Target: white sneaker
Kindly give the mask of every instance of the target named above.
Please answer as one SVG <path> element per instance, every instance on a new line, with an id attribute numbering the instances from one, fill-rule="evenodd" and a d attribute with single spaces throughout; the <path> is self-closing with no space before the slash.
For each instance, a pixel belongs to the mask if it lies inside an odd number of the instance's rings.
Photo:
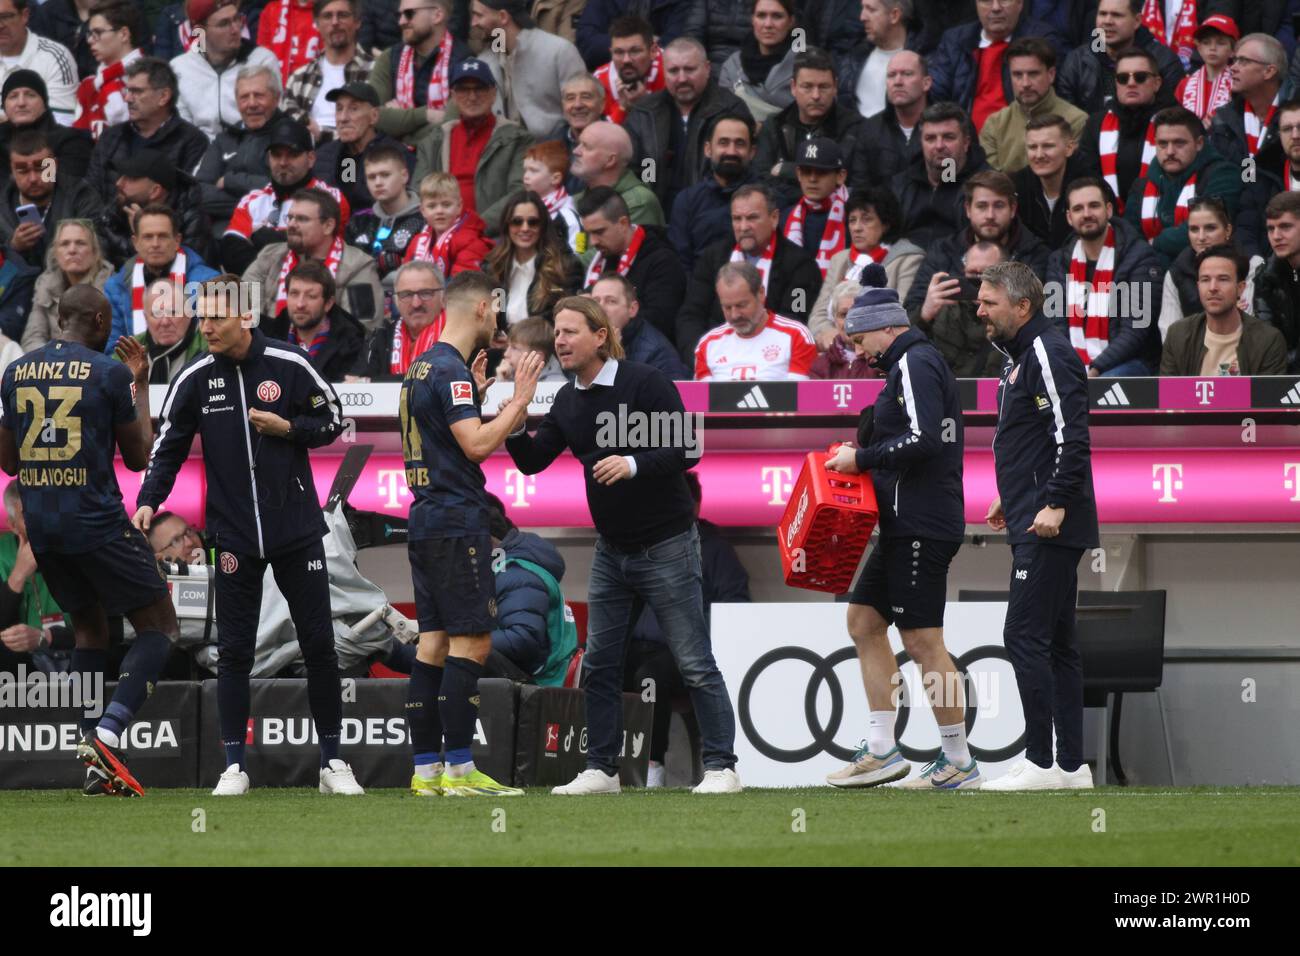
<path id="1" fill-rule="evenodd" d="M 247 794 L 251 786 L 248 774 L 241 769 L 240 764 L 232 764 L 222 774 L 216 787 L 212 792 L 212 796 L 234 796 Z"/>
<path id="2" fill-rule="evenodd" d="M 1090 768 L 1087 763 L 1082 763 L 1074 772 L 1066 772 L 1054 764 L 1055 769 L 1061 774 L 1064 789 L 1094 789 L 1094 783 Z"/>
<path id="3" fill-rule="evenodd" d="M 364 791 L 357 781 L 350 766 L 342 760 L 336 758 L 330 760 L 328 766 L 320 770 L 319 790 L 323 794 L 356 795 L 364 795 Z"/>
<path id="4" fill-rule="evenodd" d="M 705 770 L 702 781 L 691 792 L 698 794 L 710 794 L 733 793 L 741 792 L 743 788 L 737 773 L 733 768 Z"/>
<path id="5" fill-rule="evenodd" d="M 1064 789 L 1068 786 L 1062 773 L 1055 764 L 1045 770 L 1027 759 L 1021 759 L 1002 776 L 984 783 L 981 789 L 985 791 L 1034 791 Z"/>
<path id="6" fill-rule="evenodd" d="M 555 787 L 550 792 L 554 795 L 577 795 L 618 794 L 622 791 L 618 774 L 610 775 L 597 768 L 590 768 L 579 773 L 575 779 L 568 784 Z"/>
<path id="7" fill-rule="evenodd" d="M 664 764 L 653 761 L 650 761 L 648 766 L 646 784 L 646 788 L 666 788 L 666 768 Z"/>

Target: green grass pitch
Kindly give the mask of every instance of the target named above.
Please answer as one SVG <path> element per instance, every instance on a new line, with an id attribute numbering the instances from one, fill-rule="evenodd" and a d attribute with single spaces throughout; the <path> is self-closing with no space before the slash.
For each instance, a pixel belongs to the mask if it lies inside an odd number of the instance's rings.
<path id="1" fill-rule="evenodd" d="M 695 796 L 686 791 L 629 791 L 614 797 L 560 798 L 537 788 L 521 798 L 418 798 L 398 790 L 373 791 L 363 798 L 326 797 L 307 789 L 256 789 L 246 797 L 219 799 L 202 790 L 156 790 L 143 799 L 90 798 L 64 791 L 0 791 L 0 866 L 190 865 L 768 865 L 1300 865 L 1300 788 L 1182 789 L 1118 789 L 1046 794 L 910 793 L 891 790 L 844 792 L 822 789 L 750 790 L 738 796 Z"/>

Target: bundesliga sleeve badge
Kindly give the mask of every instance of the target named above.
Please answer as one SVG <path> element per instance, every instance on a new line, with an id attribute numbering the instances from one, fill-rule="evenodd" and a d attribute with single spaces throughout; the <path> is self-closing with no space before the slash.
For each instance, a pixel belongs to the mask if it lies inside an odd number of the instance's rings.
<path id="1" fill-rule="evenodd" d="M 451 395 L 453 405 L 469 405 L 473 404 L 473 387 L 471 383 L 462 381 L 459 381 L 450 383 Z"/>

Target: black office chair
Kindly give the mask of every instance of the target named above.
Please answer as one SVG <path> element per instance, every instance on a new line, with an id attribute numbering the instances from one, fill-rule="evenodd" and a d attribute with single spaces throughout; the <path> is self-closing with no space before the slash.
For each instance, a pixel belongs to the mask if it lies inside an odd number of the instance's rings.
<path id="1" fill-rule="evenodd" d="M 1162 695 L 1159 690 L 1162 682 L 1166 591 L 1079 591 L 1078 596 L 1077 633 L 1082 661 L 1085 706 L 1106 708 L 1111 694 L 1115 696 L 1108 711 L 1103 711 L 1097 763 L 1101 782 L 1105 783 L 1108 766 L 1113 766 L 1117 781 L 1122 785 L 1128 784 L 1119 756 L 1119 737 L 1123 693 L 1155 692 L 1172 786 L 1176 784 L 1174 766 Z M 959 590 L 958 600 L 965 602 L 1007 601 L 1007 591 Z"/>

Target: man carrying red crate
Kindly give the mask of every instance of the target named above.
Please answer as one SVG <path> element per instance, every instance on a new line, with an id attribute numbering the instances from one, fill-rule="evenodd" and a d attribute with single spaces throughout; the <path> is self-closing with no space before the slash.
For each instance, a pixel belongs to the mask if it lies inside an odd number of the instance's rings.
<path id="1" fill-rule="evenodd" d="M 939 726 L 942 754 L 904 787 L 929 790 L 976 789 L 983 782 L 966 740 L 964 686 L 942 639 L 948 568 L 964 537 L 963 428 L 957 382 L 940 353 L 922 332 L 912 327 L 895 290 L 869 287 L 857 297 L 845 320 L 845 331 L 857 353 L 886 371 L 886 385 L 859 424 L 858 448 L 842 445 L 825 467 L 843 473 L 870 472 L 879 505 L 879 538 L 850 596 L 847 626 L 857 649 L 870 711 L 867 736 L 849 764 L 826 779 L 837 787 L 871 787 L 907 777 L 912 768 L 898 750 L 894 730 L 896 698 L 902 680 L 887 636 L 890 623 L 898 626 L 904 648 L 920 669 Z"/>

